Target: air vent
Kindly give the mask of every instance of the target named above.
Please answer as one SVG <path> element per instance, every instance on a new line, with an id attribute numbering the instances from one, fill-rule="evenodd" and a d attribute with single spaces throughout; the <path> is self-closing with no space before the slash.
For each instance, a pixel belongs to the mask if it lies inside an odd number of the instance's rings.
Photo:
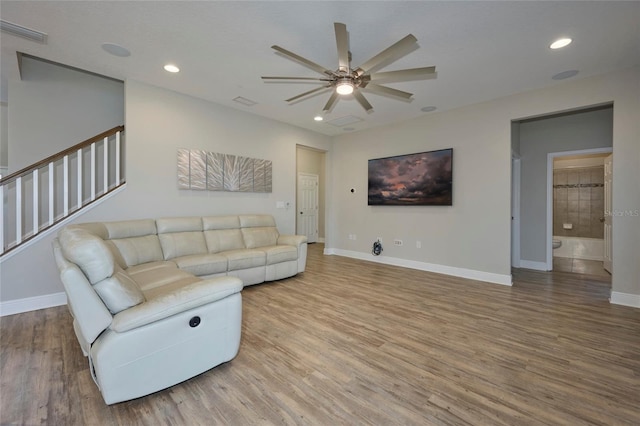
<path id="1" fill-rule="evenodd" d="M 25 38 L 32 41 L 43 44 L 47 44 L 47 34 L 36 30 L 30 29 L 26 27 L 3 20 L 0 20 L 0 30 L 9 34 Z"/>
<path id="2" fill-rule="evenodd" d="M 325 122 L 332 125 L 333 125 L 337 127 L 341 127 L 346 126 L 363 121 L 361 118 L 354 116 L 350 115 L 338 118 L 328 121 Z"/>
<path id="3" fill-rule="evenodd" d="M 251 100 L 240 96 L 233 98 L 233 101 L 237 102 L 243 105 L 251 107 L 257 104 L 257 102 Z"/>

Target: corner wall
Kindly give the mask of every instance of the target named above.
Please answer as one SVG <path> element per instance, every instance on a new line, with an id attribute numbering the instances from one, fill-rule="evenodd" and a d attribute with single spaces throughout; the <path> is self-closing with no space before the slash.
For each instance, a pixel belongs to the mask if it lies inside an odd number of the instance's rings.
<path id="1" fill-rule="evenodd" d="M 125 124 L 127 188 L 74 221 L 83 222 L 183 216 L 265 213 L 274 215 L 281 234 L 295 233 L 295 209 L 276 209 L 276 201 L 294 201 L 296 184 L 296 144 L 302 144 L 322 150 L 330 150 L 331 138 L 318 134 L 167 90 L 128 80 L 125 85 Z M 191 148 L 271 160 L 273 164 L 273 192 L 262 194 L 177 190 L 177 148 Z M 5 302 L 32 298 L 36 299 L 58 294 L 63 290 L 54 261 L 51 246 L 54 235 L 49 235 L 31 247 L 3 261 L 0 270 L 0 302 Z"/>
<path id="2" fill-rule="evenodd" d="M 428 266 L 440 266 L 469 269 L 501 277 L 510 276 L 510 168 L 512 121 L 614 102 L 613 131 L 614 171 L 613 205 L 616 212 L 635 212 L 640 210 L 640 146 L 638 142 L 640 107 L 640 68 L 555 84 L 549 88 L 527 92 L 455 110 L 433 114 L 392 126 L 387 126 L 335 138 L 331 174 L 333 181 L 333 209 L 327 221 L 334 224 L 328 249 L 371 260 L 376 260 L 370 253 L 372 243 L 377 236 L 383 237 L 384 254 L 389 257 Z M 367 207 L 367 159 L 454 147 L 453 172 L 454 199 L 452 207 Z M 640 217 L 632 215 L 613 217 L 613 259 L 612 302 L 640 306 Z M 404 239 L 404 245 L 398 248 L 392 244 L 395 238 Z M 358 189 L 354 195 L 348 192 L 350 186 Z M 357 240 L 348 240 L 348 234 L 356 234 Z M 421 241 L 422 249 L 416 249 L 416 239 Z"/>

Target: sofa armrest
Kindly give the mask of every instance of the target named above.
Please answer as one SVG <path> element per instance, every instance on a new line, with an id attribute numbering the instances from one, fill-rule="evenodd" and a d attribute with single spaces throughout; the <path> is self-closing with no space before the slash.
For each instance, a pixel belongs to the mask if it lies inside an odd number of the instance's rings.
<path id="1" fill-rule="evenodd" d="M 197 282 L 158 296 L 133 307 L 120 312 L 114 316 L 110 328 L 116 332 L 124 332 L 171 316 L 184 311 L 208 304 L 240 292 L 243 287 L 242 281 L 235 277 L 218 277 Z"/>
<path id="2" fill-rule="evenodd" d="M 294 246 L 299 248 L 302 244 L 307 242 L 307 237 L 303 235 L 279 235 L 277 242 L 277 245 L 287 245 Z"/>

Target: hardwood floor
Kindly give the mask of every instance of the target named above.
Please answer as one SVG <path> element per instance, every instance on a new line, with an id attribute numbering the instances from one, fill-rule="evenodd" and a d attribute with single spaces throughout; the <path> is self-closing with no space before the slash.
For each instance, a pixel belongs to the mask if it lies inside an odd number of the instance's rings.
<path id="1" fill-rule="evenodd" d="M 307 272 L 291 279 L 246 288 L 243 292 L 243 334 L 239 355 L 232 361 L 174 387 L 137 400 L 106 407 L 89 373 L 87 364 L 76 341 L 66 306 L 5 317 L 0 320 L 0 424 L 25 425 L 207 425 L 300 424 L 317 425 L 356 424 L 387 425 L 519 425 L 640 424 L 640 309 L 611 305 L 608 300 L 610 285 L 603 277 L 515 270 L 513 288 L 333 256 L 322 256 L 322 244 L 310 245 Z"/>

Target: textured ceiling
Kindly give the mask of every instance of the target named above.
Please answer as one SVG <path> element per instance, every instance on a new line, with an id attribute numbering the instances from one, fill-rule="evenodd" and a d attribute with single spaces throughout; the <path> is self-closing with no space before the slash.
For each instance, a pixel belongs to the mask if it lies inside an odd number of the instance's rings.
<path id="1" fill-rule="evenodd" d="M 6 79 L 17 78 L 16 50 L 25 53 L 122 80 L 133 79 L 329 135 L 336 135 L 424 115 L 420 108 L 434 106 L 441 111 L 561 83 L 551 78 L 557 73 L 578 69 L 577 79 L 640 64 L 640 2 L 524 2 L 406 1 L 374 2 L 208 1 L 60 2 L 2 1 L 0 14 L 2 19 L 47 33 L 47 45 L 1 33 L 3 97 L 6 101 Z M 314 72 L 274 52 L 269 46 L 276 44 L 331 69 L 337 69 L 337 57 L 333 26 L 334 21 L 347 24 L 354 66 L 358 65 L 410 33 L 417 37 L 419 47 L 381 71 L 436 65 L 437 79 L 387 84 L 392 87 L 414 93 L 412 102 L 404 102 L 374 94 L 366 94 L 375 111 L 367 114 L 353 98 L 342 99 L 320 124 L 313 120 L 330 96 L 326 93 L 289 105 L 283 100 L 316 87 L 307 83 L 264 83 L 260 75 L 317 76 Z M 131 51 L 131 56 L 124 58 L 109 55 L 100 46 L 106 42 L 122 45 Z M 559 36 L 571 36 L 575 41 L 566 48 L 554 51 L 547 46 Z M 161 68 L 170 61 L 182 68 L 179 74 L 169 74 Z M 255 101 L 256 105 L 248 107 L 231 101 L 239 96 Z M 332 125 L 332 120 L 338 123 L 356 121 L 347 125 Z"/>

